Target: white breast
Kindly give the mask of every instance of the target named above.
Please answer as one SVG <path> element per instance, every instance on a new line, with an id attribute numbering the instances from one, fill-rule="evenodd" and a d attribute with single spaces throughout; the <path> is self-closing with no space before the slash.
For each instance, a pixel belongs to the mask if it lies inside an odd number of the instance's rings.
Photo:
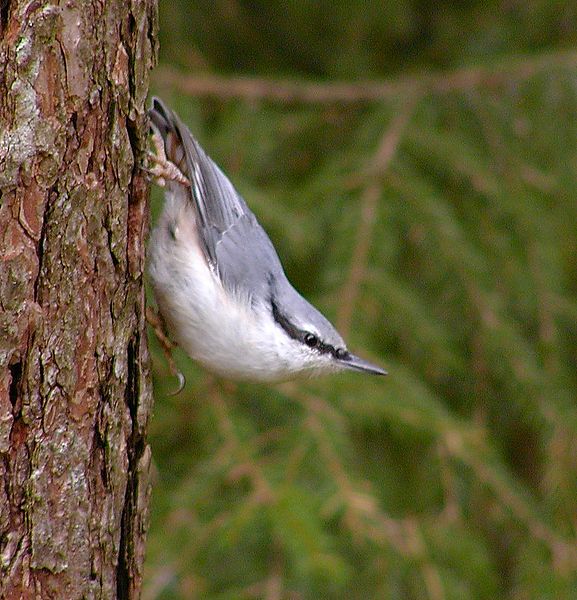
<path id="1" fill-rule="evenodd" d="M 149 271 L 159 309 L 174 340 L 193 358 L 212 371 L 228 378 L 261 381 L 271 381 L 291 378 L 299 371 L 311 369 L 311 353 L 306 347 L 287 336 L 273 319 L 270 308 L 263 304 L 251 305 L 250 299 L 231 295 L 224 289 L 219 278 L 209 267 L 199 245 L 193 211 L 181 199 L 167 192 L 164 211 L 151 236 L 149 247 Z"/>

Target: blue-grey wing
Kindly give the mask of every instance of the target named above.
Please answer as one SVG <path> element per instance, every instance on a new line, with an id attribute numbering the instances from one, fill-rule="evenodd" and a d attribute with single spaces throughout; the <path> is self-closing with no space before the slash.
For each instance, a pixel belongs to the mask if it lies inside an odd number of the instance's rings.
<path id="1" fill-rule="evenodd" d="M 245 214 L 222 235 L 216 246 L 216 252 L 218 272 L 224 285 L 229 289 L 245 292 L 250 297 L 266 301 L 270 294 L 271 286 L 286 278 L 277 254 L 267 234 L 258 223 L 253 214 Z"/>
<path id="2" fill-rule="evenodd" d="M 197 227 L 201 244 L 208 262 L 228 288 L 247 292 L 251 295 L 266 293 L 271 271 L 284 276 L 278 256 L 268 237 L 242 198 L 222 171 L 203 150 L 187 128 L 173 112 L 166 108 L 160 100 L 155 97 L 149 115 L 154 126 L 164 141 L 167 157 L 176 164 L 191 182 L 191 202 L 197 218 Z"/>

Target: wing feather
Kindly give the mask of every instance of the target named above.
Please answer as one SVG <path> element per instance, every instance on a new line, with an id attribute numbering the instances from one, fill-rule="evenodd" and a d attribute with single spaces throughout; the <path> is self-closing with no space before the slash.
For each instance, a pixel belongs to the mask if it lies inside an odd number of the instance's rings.
<path id="1" fill-rule="evenodd" d="M 268 294 L 271 272 L 278 278 L 285 278 L 278 256 L 270 240 L 252 212 L 219 167 L 209 158 L 181 120 L 158 99 L 154 98 L 149 114 L 153 125 L 164 140 L 167 158 L 176 164 L 191 182 L 190 197 L 197 219 L 198 231 L 205 256 L 226 287 L 262 298 Z"/>

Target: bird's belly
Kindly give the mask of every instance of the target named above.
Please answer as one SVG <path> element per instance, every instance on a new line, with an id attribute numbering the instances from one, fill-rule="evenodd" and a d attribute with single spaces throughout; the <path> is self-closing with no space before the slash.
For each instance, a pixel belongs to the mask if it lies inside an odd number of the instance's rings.
<path id="1" fill-rule="evenodd" d="M 249 299 L 232 295 L 224 289 L 219 278 L 208 266 L 204 256 L 196 244 L 181 243 L 177 240 L 165 239 L 159 243 L 153 239 L 150 248 L 150 265 L 149 269 L 158 306 L 172 337 L 188 355 L 202 364 L 209 370 L 226 378 L 259 381 L 272 381 L 286 379 L 294 375 L 294 370 L 286 361 L 282 346 L 284 341 L 271 324 L 259 319 Z M 171 244 L 170 249 L 161 244 Z"/>

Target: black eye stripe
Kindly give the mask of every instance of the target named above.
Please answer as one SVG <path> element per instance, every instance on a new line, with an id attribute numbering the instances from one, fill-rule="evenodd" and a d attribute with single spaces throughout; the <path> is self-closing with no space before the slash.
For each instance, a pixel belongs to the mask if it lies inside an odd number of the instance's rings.
<path id="1" fill-rule="evenodd" d="M 336 348 L 334 352 L 335 359 L 336 358 L 342 360 L 347 358 L 349 355 L 349 353 L 346 349 L 342 348 Z"/>
<path id="2" fill-rule="evenodd" d="M 291 323 L 281 312 L 275 302 L 271 300 L 271 304 L 273 317 L 276 323 L 280 325 L 291 338 L 298 340 L 301 340 L 302 332 Z"/>
<path id="3" fill-rule="evenodd" d="M 311 332 L 302 330 L 293 325 L 286 316 L 282 314 L 275 302 L 271 300 L 271 305 L 273 317 L 276 323 L 280 325 L 289 336 L 322 354 L 331 354 L 336 358 L 342 360 L 348 356 L 348 351 L 344 348 L 337 348 L 320 340 L 317 335 Z"/>

